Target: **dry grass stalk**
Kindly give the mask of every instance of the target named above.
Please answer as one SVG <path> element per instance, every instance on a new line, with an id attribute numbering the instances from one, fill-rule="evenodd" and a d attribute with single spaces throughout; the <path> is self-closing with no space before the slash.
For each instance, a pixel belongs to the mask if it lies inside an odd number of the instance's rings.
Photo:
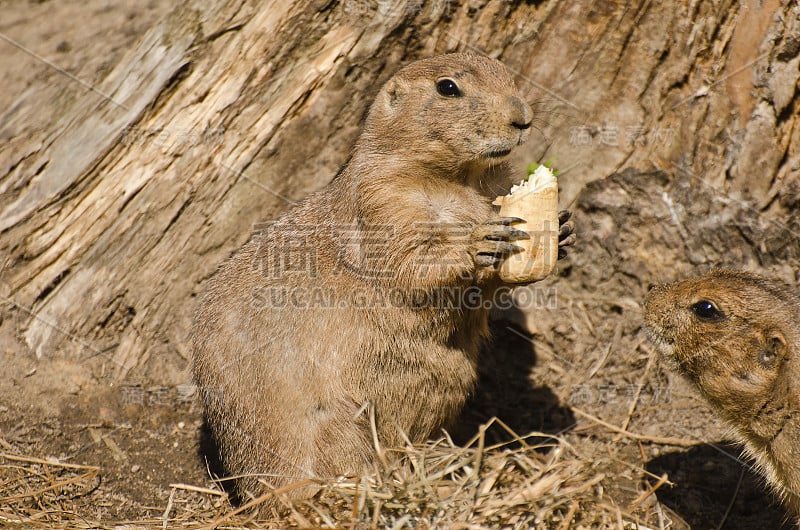
<path id="1" fill-rule="evenodd" d="M 459 447 L 446 437 L 426 444 L 385 451 L 388 457 L 373 474 L 318 483 L 321 489 L 313 499 L 291 503 L 282 496 L 292 488 L 308 485 L 308 481 L 288 486 L 234 508 L 219 490 L 183 484 L 172 484 L 159 513 L 138 521 L 96 521 L 91 518 L 92 494 L 100 471 L 99 467 L 65 464 L 0 452 L 0 524 L 15 524 L 29 528 L 60 526 L 109 529 L 126 523 L 135 527 L 172 528 L 386 528 L 615 528 L 623 517 L 628 521 L 636 519 L 618 510 L 602 485 L 607 476 L 597 468 L 597 462 L 583 456 L 563 439 L 539 433 L 519 436 L 497 419 L 483 427 L 467 447 Z M 281 499 L 286 509 L 267 518 L 253 513 L 271 495 Z M 488 445 L 484 434 L 493 423 L 510 433 L 511 439 L 504 444 Z"/>
<path id="2" fill-rule="evenodd" d="M 629 438 L 643 442 L 647 442 L 656 444 L 669 445 L 681 447 L 691 447 L 703 442 L 702 441 L 682 438 L 666 437 L 658 437 L 648 436 L 630 432 L 622 429 L 600 419 L 574 406 L 572 409 L 574 413 L 587 419 L 612 431 Z"/>

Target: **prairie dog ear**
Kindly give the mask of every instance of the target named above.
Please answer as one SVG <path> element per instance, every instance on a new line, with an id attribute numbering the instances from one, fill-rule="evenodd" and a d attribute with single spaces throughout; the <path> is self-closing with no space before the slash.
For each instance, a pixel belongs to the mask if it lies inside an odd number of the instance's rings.
<path id="1" fill-rule="evenodd" d="M 777 330 L 773 330 L 766 333 L 762 352 L 759 355 L 759 362 L 766 368 L 773 368 L 788 356 L 788 348 L 785 337 L 781 331 Z"/>
<path id="2" fill-rule="evenodd" d="M 385 85 L 381 99 L 381 103 L 386 111 L 391 113 L 395 111 L 400 105 L 405 96 L 408 92 L 408 87 L 405 82 L 400 79 L 392 78 Z"/>

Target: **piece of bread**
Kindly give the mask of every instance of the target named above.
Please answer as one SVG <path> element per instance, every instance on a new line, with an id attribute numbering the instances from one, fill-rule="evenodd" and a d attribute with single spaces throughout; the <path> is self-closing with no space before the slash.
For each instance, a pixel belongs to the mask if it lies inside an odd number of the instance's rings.
<path id="1" fill-rule="evenodd" d="M 556 176 L 544 165 L 540 165 L 530 176 L 519 184 L 512 187 L 508 195 L 497 197 L 493 203 L 500 206 L 499 215 L 503 217 L 517 217 L 525 220 L 514 224 L 515 228 L 525 231 L 530 235 L 530 239 L 517 240 L 513 242 L 524 249 L 507 257 L 502 264 L 499 273 L 502 280 L 508 283 L 528 283 L 542 279 L 549 275 L 555 267 L 558 257 L 558 186 Z"/>

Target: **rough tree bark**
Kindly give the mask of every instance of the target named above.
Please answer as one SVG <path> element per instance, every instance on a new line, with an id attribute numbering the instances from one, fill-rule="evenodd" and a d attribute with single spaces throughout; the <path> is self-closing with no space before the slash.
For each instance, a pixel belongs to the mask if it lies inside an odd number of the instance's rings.
<path id="1" fill-rule="evenodd" d="M 716 189 L 740 198 L 774 220 L 795 216 L 800 199 L 800 132 L 796 92 L 800 59 L 800 7 L 789 1 L 592 2 L 588 0 L 523 2 L 492 1 L 372 2 L 365 0 L 288 2 L 227 2 L 217 0 L 183 5 L 157 24 L 92 88 L 81 87 L 74 99 L 41 101 L 24 92 L 0 119 L 0 295 L 4 301 L 2 326 L 17 334 L 42 363 L 55 358 L 92 367 L 87 375 L 172 384 L 185 380 L 187 337 L 195 298 L 218 263 L 247 239 L 255 223 L 272 217 L 329 181 L 346 158 L 372 94 L 403 63 L 435 53 L 469 49 L 502 59 L 517 74 L 519 86 L 536 103 L 538 131 L 516 157 L 519 164 L 554 156 L 562 172 L 563 195 L 568 203 L 588 184 L 626 168 L 665 170 L 668 179 L 681 179 L 688 191 Z"/>

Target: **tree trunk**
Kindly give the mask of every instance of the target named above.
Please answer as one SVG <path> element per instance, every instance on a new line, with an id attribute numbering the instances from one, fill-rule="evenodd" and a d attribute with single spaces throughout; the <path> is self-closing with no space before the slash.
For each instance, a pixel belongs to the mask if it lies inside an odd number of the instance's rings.
<path id="1" fill-rule="evenodd" d="M 0 294 L 5 302 L 3 326 L 19 334 L 37 357 L 87 363 L 93 374 L 171 384 L 184 381 L 194 300 L 217 265 L 247 239 L 256 223 L 271 218 L 330 181 L 347 157 L 365 111 L 380 84 L 404 63 L 436 53 L 469 49 L 498 58 L 516 73 L 518 84 L 535 104 L 537 131 L 515 157 L 517 165 L 552 157 L 562 172 L 562 203 L 569 204 L 587 184 L 628 168 L 666 171 L 668 181 L 699 190 L 713 189 L 741 199 L 773 220 L 796 216 L 800 197 L 800 132 L 796 92 L 800 59 L 800 7 L 789 1 L 704 2 L 478 1 L 225 2 L 216 0 L 180 7 L 149 30 L 94 88 L 83 87 L 73 100 L 32 98 L 41 85 L 33 84 L 2 114 L 0 160 Z M 78 81 L 61 76 L 58 82 L 75 86 Z"/>

